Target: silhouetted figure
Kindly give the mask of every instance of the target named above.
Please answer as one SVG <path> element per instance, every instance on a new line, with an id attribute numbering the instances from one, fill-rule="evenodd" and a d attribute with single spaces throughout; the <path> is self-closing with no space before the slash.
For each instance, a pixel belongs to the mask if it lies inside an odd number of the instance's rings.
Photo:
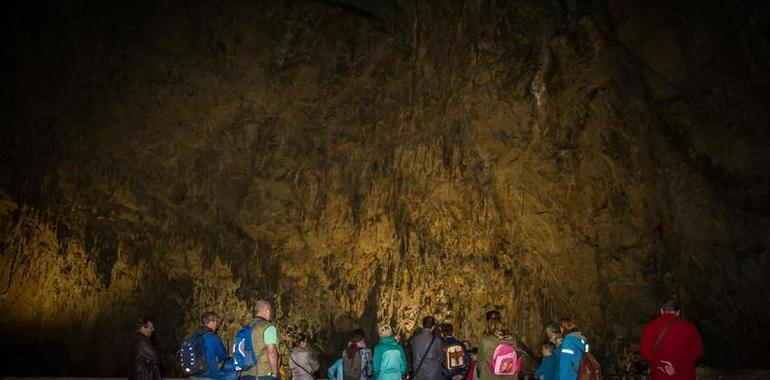
<path id="1" fill-rule="evenodd" d="M 641 354 L 649 363 L 651 374 L 653 380 L 696 380 L 695 363 L 703 355 L 703 348 L 700 335 L 696 327 L 690 323 L 679 318 L 680 308 L 676 302 L 670 301 L 662 306 L 660 310 L 661 316 L 652 321 L 645 326 L 641 335 L 640 348 Z"/>
<path id="2" fill-rule="evenodd" d="M 159 356 L 157 351 L 150 340 L 154 330 L 154 325 L 153 321 L 147 318 L 140 318 L 135 325 L 136 329 L 131 341 L 130 350 L 130 362 L 128 377 L 129 380 L 161 380 L 159 365 Z"/>

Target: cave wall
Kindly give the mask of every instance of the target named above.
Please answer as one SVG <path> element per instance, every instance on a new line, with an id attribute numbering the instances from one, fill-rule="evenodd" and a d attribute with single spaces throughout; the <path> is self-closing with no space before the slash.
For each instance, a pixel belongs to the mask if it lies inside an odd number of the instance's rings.
<path id="1" fill-rule="evenodd" d="M 110 375 L 122 372 L 130 322 L 144 313 L 155 316 L 167 374 L 174 374 L 174 347 L 195 325 L 198 314 L 211 308 L 222 316 L 225 342 L 248 316 L 248 302 L 263 296 L 274 301 L 283 341 L 298 332 L 310 332 L 325 359 L 340 350 L 344 332 L 361 325 L 373 335 L 376 322 L 391 322 L 404 342 L 425 313 L 454 323 L 461 336 L 478 339 L 486 309 L 500 308 L 514 334 L 536 348 L 544 322 L 571 315 L 591 338 L 605 366 L 615 372 L 638 370 L 638 332 L 664 299 L 676 296 L 705 335 L 707 364 L 760 366 L 768 354 L 736 348 L 767 340 L 768 295 L 757 293 L 768 273 L 768 109 L 768 11 L 763 3 L 592 1 L 573 7 L 555 1 L 467 2 L 373 2 L 365 8 L 355 2 L 163 2 L 115 6 L 84 1 L 66 5 L 42 1 L 16 7 L 13 18 L 6 16 L 1 113 L 9 126 L 2 131 L 0 194 L 0 308 L 3 334 L 19 343 L 3 348 L 20 359 L 41 342 L 68 354 L 42 371 Z M 21 365 L 9 372 L 32 373 Z M 737 347 L 717 354 L 713 347 Z"/>

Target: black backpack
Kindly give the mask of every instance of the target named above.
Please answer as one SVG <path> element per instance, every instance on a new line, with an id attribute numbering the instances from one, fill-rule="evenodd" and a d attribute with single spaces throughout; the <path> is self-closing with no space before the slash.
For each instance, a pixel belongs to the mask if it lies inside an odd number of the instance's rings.
<path id="1" fill-rule="evenodd" d="M 342 362 L 343 370 L 343 376 L 344 380 L 359 380 L 361 377 L 363 372 L 362 369 L 362 362 L 361 353 L 357 350 L 353 358 L 348 358 L 347 352 L 343 352 L 343 358 Z"/>
<path id="2" fill-rule="evenodd" d="M 198 375 L 207 372 L 209 369 L 209 364 L 206 357 L 205 343 L 204 336 L 211 333 L 207 333 L 205 334 L 195 334 L 182 342 L 179 352 L 179 358 L 181 367 L 185 375 L 188 376 Z"/>

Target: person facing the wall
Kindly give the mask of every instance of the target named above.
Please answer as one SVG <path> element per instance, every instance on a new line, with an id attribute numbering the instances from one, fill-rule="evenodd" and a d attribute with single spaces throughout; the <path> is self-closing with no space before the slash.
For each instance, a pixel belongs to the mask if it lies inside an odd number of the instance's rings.
<path id="1" fill-rule="evenodd" d="M 271 322 L 273 312 L 271 304 L 265 300 L 257 300 L 254 305 L 254 313 L 256 317 L 252 323 L 252 332 L 251 339 L 255 355 L 257 361 L 255 365 L 241 373 L 241 380 L 275 380 L 279 378 L 279 369 L 280 359 L 278 353 L 278 336 L 276 327 Z"/>
<path id="2" fill-rule="evenodd" d="M 407 368 L 407 361 L 406 356 L 402 347 L 393 336 L 392 328 L 386 324 L 379 327 L 378 332 L 380 337 L 380 341 L 375 348 L 373 357 L 374 375 L 374 380 L 402 380 Z"/>
<path id="3" fill-rule="evenodd" d="M 654 380 L 696 380 L 695 363 L 703 355 L 703 347 L 701 337 L 696 327 L 690 323 L 680 318 L 680 307 L 675 301 L 668 301 L 660 309 L 660 316 L 647 324 L 643 329 L 640 342 L 640 348 L 641 354 L 649 364 L 652 378 Z"/>

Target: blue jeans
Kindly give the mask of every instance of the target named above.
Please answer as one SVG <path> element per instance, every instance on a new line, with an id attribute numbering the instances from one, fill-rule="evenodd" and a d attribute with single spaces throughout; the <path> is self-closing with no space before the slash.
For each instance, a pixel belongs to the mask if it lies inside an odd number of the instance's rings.
<path id="1" fill-rule="evenodd" d="M 240 379 L 243 380 L 278 380 L 279 378 L 275 376 L 259 376 L 257 377 L 248 375 L 246 376 L 241 376 Z"/>

